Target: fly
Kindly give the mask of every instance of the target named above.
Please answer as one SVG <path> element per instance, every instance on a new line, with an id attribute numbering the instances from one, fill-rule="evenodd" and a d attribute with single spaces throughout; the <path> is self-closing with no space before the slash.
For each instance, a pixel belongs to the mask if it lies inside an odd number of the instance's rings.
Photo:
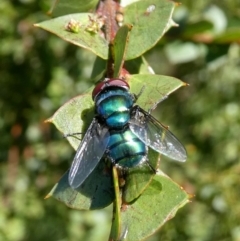
<path id="1" fill-rule="evenodd" d="M 184 162 L 187 157 L 186 150 L 177 138 L 165 127 L 152 116 L 138 105 L 134 105 L 136 98 L 129 90 L 130 88 L 127 82 L 121 79 L 106 79 L 95 87 L 92 93 L 92 98 L 95 104 L 95 116 L 78 148 L 70 169 L 69 176 L 69 184 L 74 189 L 80 186 L 95 168 L 104 155 L 115 165 L 124 168 L 129 168 L 141 165 L 147 161 L 147 155 L 149 147 L 158 152 L 176 161 Z"/>

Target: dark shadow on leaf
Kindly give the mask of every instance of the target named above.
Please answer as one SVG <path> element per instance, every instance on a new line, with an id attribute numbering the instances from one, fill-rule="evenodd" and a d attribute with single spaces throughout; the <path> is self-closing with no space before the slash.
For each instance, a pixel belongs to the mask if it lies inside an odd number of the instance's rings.
<path id="1" fill-rule="evenodd" d="M 82 128 L 84 132 L 84 134 L 87 130 L 95 115 L 95 109 L 93 105 L 91 108 L 88 108 L 82 111 L 81 115 L 81 119 L 82 119 L 84 123 L 83 124 L 83 128 Z"/>
<path id="2" fill-rule="evenodd" d="M 140 71 L 141 65 L 143 64 L 142 59 L 143 58 L 139 57 L 132 60 L 129 60 L 124 63 L 124 67 L 132 74 L 138 74 Z"/>
<path id="3" fill-rule="evenodd" d="M 64 202 L 68 206 L 72 208 L 83 210 L 91 210 L 103 208 L 111 204 L 114 199 L 114 193 L 111 169 L 107 170 L 105 162 L 102 160 L 94 170 L 84 182 L 82 185 L 75 190 L 69 186 L 68 177 L 69 170 L 64 174 L 58 183 L 52 195 L 58 200 Z"/>

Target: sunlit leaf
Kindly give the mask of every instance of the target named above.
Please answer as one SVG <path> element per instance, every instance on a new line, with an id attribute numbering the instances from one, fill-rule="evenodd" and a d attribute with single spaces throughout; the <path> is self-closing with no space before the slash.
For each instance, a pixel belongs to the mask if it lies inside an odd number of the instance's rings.
<path id="1" fill-rule="evenodd" d="M 159 41 L 162 36 L 174 23 L 172 20 L 172 15 L 175 4 L 174 2 L 162 0 L 147 0 L 135 2 L 127 6 L 124 11 L 124 23 L 133 25 L 133 30 L 129 40 L 129 46 L 125 56 L 126 60 L 132 59 L 138 57 L 151 48 Z M 73 44 L 90 50 L 101 58 L 106 59 L 108 58 L 108 44 L 104 37 L 101 37 L 99 33 L 90 33 L 85 29 L 89 24 L 89 16 L 96 19 L 96 16 L 86 13 L 77 13 L 75 14 L 71 14 L 46 21 L 34 25 L 48 31 Z M 86 9 L 90 9 L 97 4 L 95 1 L 91 1 L 86 7 L 81 4 L 75 4 L 72 6 L 79 6 L 79 9 L 72 8 L 74 9 L 68 8 L 70 4 L 60 1 L 57 5 L 57 15 L 67 14 L 68 12 L 81 12 Z M 80 26 L 78 33 L 73 33 L 69 31 L 66 31 L 66 26 L 71 19 L 78 21 Z"/>
<path id="2" fill-rule="evenodd" d="M 104 59 L 108 59 L 108 44 L 104 37 L 102 36 L 100 30 L 96 33 L 91 32 L 87 31 L 87 27 L 91 23 L 89 17 L 93 18 L 94 20 L 95 16 L 91 14 L 87 13 L 82 13 L 78 14 L 72 14 L 56 18 L 39 23 L 33 26 L 38 27 L 50 32 L 65 40 L 66 41 L 83 48 L 91 51 L 98 56 Z M 75 24 L 79 24 L 79 28 L 78 32 L 69 31 L 68 27 L 72 20 Z"/>
<path id="3" fill-rule="evenodd" d="M 169 178 L 162 173 L 158 173 L 158 174 L 154 176 L 153 180 L 145 191 L 135 202 L 130 205 L 126 205 L 122 207 L 121 212 L 122 223 L 123 229 L 123 235 L 127 238 L 122 240 L 135 241 L 139 241 L 144 239 L 151 235 L 155 232 L 170 219 L 174 217 L 179 208 L 180 208 L 190 201 L 188 199 L 188 194 L 180 187 Z"/>
<path id="4" fill-rule="evenodd" d="M 138 57 L 151 48 L 158 42 L 163 35 L 174 23 L 172 20 L 172 14 L 175 6 L 175 2 L 164 0 L 145 0 L 135 2 L 127 6 L 124 11 L 124 22 L 133 25 L 133 28 L 130 35 L 128 49 L 126 54 L 125 59 L 128 60 Z"/>
<path id="5" fill-rule="evenodd" d="M 91 96 L 92 88 L 86 92 L 88 93 L 76 97 L 72 99 L 65 104 L 60 108 L 57 111 L 52 117 L 47 120 L 47 122 L 52 122 L 57 128 L 60 131 L 65 135 L 70 135 L 78 133 L 78 135 L 72 136 L 68 136 L 67 138 L 70 143 L 73 147 L 76 150 L 80 143 L 79 137 L 81 139 L 86 131 L 94 116 L 94 108 L 92 98 Z"/>
<path id="6" fill-rule="evenodd" d="M 173 77 L 160 75 L 146 74 L 137 74 L 135 75 L 129 75 L 127 78 L 130 84 L 132 93 L 139 94 L 142 90 L 142 92 L 137 101 L 137 104 L 141 106 L 143 109 L 147 110 L 151 108 L 160 102 L 170 94 L 179 88 L 186 85 L 187 84 Z"/>

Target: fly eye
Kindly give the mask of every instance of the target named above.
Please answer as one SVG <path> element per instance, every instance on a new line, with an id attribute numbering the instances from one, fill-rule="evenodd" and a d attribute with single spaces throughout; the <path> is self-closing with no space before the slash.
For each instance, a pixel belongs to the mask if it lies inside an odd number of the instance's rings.
<path id="1" fill-rule="evenodd" d="M 96 85 L 92 93 L 92 99 L 94 100 L 97 95 L 105 88 L 105 82 L 100 82 L 100 83 Z"/>
<path id="2" fill-rule="evenodd" d="M 123 88 L 128 89 L 130 88 L 128 83 L 125 81 L 121 79 L 111 79 L 109 80 L 105 83 L 109 86 L 114 86 Z"/>
<path id="3" fill-rule="evenodd" d="M 99 83 L 94 89 L 92 93 L 92 99 L 94 100 L 97 95 L 106 88 L 113 87 L 117 87 L 122 88 L 127 90 L 131 89 L 130 88 L 129 84 L 125 81 L 121 79 L 108 79 L 104 81 Z"/>

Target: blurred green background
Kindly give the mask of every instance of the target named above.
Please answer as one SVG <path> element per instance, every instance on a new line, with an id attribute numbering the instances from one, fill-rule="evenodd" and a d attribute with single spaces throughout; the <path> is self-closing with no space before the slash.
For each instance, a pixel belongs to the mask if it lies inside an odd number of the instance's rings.
<path id="1" fill-rule="evenodd" d="M 73 46 L 42 30 L 33 28 L 33 24 L 49 18 L 44 14 L 49 8 L 49 0 L 24 0 L 18 1 L 0 0 L 0 159 L 0 240 L 7 241 L 73 241 L 77 240 L 92 241 L 106 241 L 109 233 L 111 220 L 111 208 L 89 212 L 82 212 L 70 209 L 63 204 L 53 199 L 43 200 L 45 196 L 68 168 L 74 155 L 74 151 L 54 126 L 43 122 L 48 118 L 66 101 L 83 92 L 96 81 L 91 79 L 91 73 L 95 56 L 89 52 Z M 169 126 L 187 148 L 188 154 L 188 162 L 181 164 L 162 160 L 161 169 L 188 192 L 195 195 L 191 203 L 181 209 L 174 219 L 170 220 L 158 233 L 148 239 L 148 241 L 187 241 L 240 241 L 240 235 L 240 108 L 240 2 L 235 0 L 209 1 L 211 0 L 199 1 L 183 0 L 181 5 L 175 10 L 174 19 L 181 26 L 170 30 L 156 47 L 144 55 L 157 74 L 171 75 L 191 84 L 179 90 L 159 105 L 153 114 L 163 123 Z"/>

